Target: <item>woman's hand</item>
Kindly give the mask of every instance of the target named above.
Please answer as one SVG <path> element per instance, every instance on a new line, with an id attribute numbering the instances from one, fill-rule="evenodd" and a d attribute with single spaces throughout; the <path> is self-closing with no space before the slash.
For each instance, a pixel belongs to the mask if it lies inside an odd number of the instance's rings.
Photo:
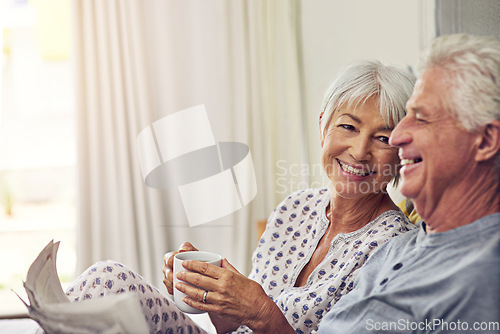
<path id="1" fill-rule="evenodd" d="M 174 256 L 179 253 L 189 251 L 199 251 L 193 245 L 188 242 L 184 242 L 180 247 L 179 251 L 166 253 L 164 256 L 164 265 L 162 270 L 164 274 L 163 282 L 167 289 L 169 294 L 173 295 L 173 264 Z"/>
<path id="2" fill-rule="evenodd" d="M 178 279 L 196 286 L 196 287 L 180 282 L 176 284 L 176 288 L 187 295 L 184 299 L 185 303 L 195 308 L 211 313 L 211 317 L 216 316 L 235 324 L 245 324 L 255 332 L 262 333 L 295 333 L 278 307 L 267 295 L 259 284 L 239 273 L 227 260 L 223 259 L 221 268 L 203 262 L 193 261 L 183 261 L 183 267 L 191 272 L 182 272 L 177 274 Z M 203 299 L 206 290 L 208 291 L 204 304 Z M 217 326 L 217 321 L 213 323 Z"/>

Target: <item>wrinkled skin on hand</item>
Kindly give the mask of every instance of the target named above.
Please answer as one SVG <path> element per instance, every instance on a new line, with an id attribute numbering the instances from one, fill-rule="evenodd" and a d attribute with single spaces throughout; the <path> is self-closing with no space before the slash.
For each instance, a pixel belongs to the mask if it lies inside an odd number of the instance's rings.
<path id="1" fill-rule="evenodd" d="M 221 268 L 204 262 L 192 261 L 183 261 L 183 267 L 192 272 L 184 272 L 176 274 L 179 280 L 195 285 L 193 286 L 180 282 L 174 287 L 189 296 L 183 299 L 186 304 L 209 313 L 214 324 L 219 332 L 236 329 L 240 323 L 246 325 L 255 332 L 264 333 L 272 333 L 276 325 L 281 324 L 278 332 L 285 333 L 288 328 L 295 332 L 289 325 L 284 316 L 276 305 L 267 295 L 261 286 L 256 282 L 239 273 L 227 260 L 223 259 Z M 206 303 L 202 303 L 205 291 L 209 291 L 206 298 Z"/>
<path id="2" fill-rule="evenodd" d="M 239 273 L 227 260 L 223 259 L 220 267 L 197 261 L 186 261 L 182 263 L 183 267 L 191 272 L 178 273 L 177 278 L 182 281 L 176 284 L 175 288 L 187 295 L 184 299 L 185 303 L 200 310 L 207 311 L 218 333 L 223 333 L 237 329 L 242 324 L 246 325 L 256 333 L 295 333 L 294 329 L 290 326 L 279 308 L 267 295 L 261 286 L 256 282 Z M 164 276 L 163 282 L 169 293 L 173 295 L 173 261 L 176 254 L 188 251 L 199 251 L 191 243 L 185 242 L 180 247 L 178 251 L 165 253 L 163 270 Z M 209 291 L 206 298 L 206 303 L 202 303 L 205 291 Z M 186 282 L 199 287 L 199 288 L 182 283 Z"/>

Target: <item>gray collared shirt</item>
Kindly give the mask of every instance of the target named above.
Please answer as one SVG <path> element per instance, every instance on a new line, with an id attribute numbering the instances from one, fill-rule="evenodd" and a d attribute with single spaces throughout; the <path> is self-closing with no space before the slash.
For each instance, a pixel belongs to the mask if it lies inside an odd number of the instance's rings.
<path id="1" fill-rule="evenodd" d="M 425 223 L 419 229 L 394 238 L 379 248 L 361 270 L 355 282 L 353 290 L 339 301 L 322 320 L 319 329 L 319 334 L 336 333 L 432 333 L 438 332 L 449 333 L 500 333 L 500 212 L 482 218 L 470 224 L 443 233 L 425 234 Z"/>

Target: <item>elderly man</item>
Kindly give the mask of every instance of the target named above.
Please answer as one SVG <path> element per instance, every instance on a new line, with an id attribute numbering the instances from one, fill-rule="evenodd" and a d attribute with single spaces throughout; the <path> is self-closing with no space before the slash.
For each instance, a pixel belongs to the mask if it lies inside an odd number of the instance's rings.
<path id="1" fill-rule="evenodd" d="M 319 333 L 363 333 L 368 332 L 407 333 L 449 332 L 500 333 L 500 193 L 499 188 L 500 152 L 500 41 L 465 35 L 452 35 L 437 38 L 423 58 L 421 73 L 407 107 L 407 116 L 400 122 L 391 135 L 390 143 L 399 148 L 402 180 L 401 192 L 413 201 L 416 209 L 424 221 L 420 229 L 395 238 L 382 246 L 370 259 L 359 273 L 353 290 L 334 306 L 320 324 Z"/>

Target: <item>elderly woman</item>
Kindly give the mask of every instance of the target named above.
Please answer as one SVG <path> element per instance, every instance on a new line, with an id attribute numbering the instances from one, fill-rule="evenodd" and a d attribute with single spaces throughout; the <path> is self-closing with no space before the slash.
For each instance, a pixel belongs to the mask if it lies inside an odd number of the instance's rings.
<path id="1" fill-rule="evenodd" d="M 319 120 L 323 167 L 331 182 L 329 188 L 304 190 L 292 194 L 279 204 L 269 218 L 266 229 L 253 256 L 253 266 L 249 279 L 241 274 L 224 258 L 221 268 L 195 261 L 185 261 L 182 265 L 193 273 L 181 273 L 178 277 L 181 281 L 196 284 L 199 288 L 180 282 L 174 287 L 172 270 L 174 251 L 165 255 L 164 283 L 170 294 L 176 288 L 188 295 L 184 300 L 190 306 L 208 312 L 217 332 L 259 332 L 278 333 L 288 327 L 299 333 L 315 332 L 323 316 L 340 298 L 351 290 L 358 271 L 377 247 L 389 239 L 414 228 L 387 194 L 386 187 L 392 181 L 397 183 L 399 162 L 397 150 L 388 143 L 391 131 L 405 115 L 405 105 L 413 89 L 414 77 L 409 72 L 374 61 L 361 61 L 344 68 L 328 89 Z M 95 273 L 112 270 L 117 277 L 112 281 L 116 286 L 105 293 L 128 291 L 140 285 L 150 288 L 141 289 L 144 310 L 152 333 L 177 328 L 198 332 L 202 331 L 171 302 L 137 276 L 126 283 L 118 277 L 120 272 L 131 270 L 105 263 L 90 269 L 84 279 L 106 281 Z M 101 293 L 95 284 L 77 284 L 67 293 L 75 298 Z M 185 243 L 179 251 L 197 250 L 190 244 Z"/>

